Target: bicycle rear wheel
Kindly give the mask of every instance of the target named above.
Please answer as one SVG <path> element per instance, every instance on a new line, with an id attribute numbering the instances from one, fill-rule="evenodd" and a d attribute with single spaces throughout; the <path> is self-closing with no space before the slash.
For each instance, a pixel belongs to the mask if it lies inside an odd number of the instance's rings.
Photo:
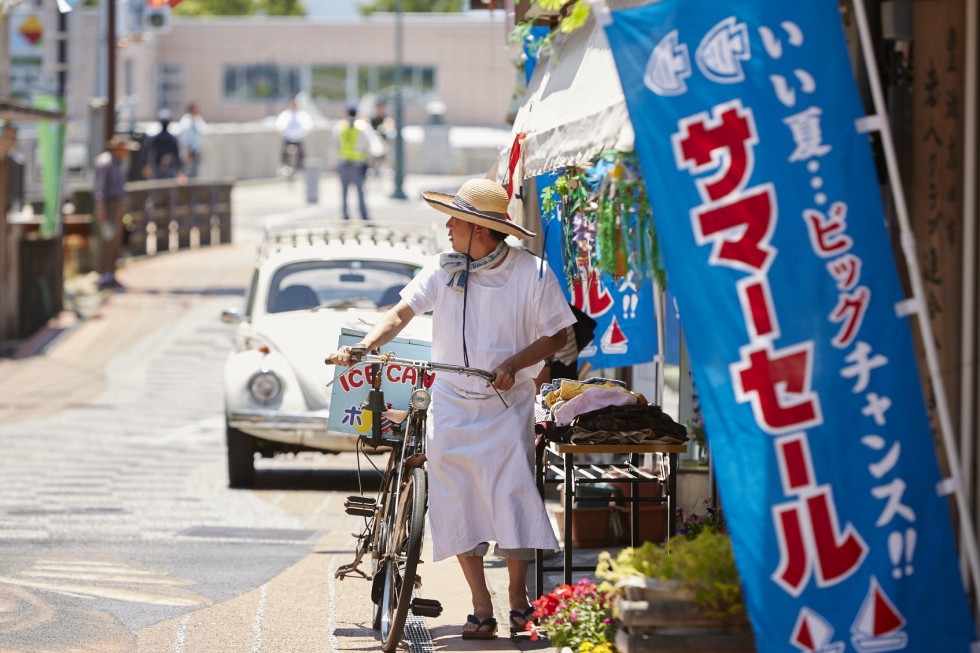
<path id="1" fill-rule="evenodd" d="M 380 605 L 382 649 L 386 653 L 393 653 L 401 640 L 414 589 L 417 567 L 421 551 L 425 517 L 427 486 L 425 471 L 419 467 L 410 471 L 400 493 L 394 525 L 387 544 L 384 558 L 380 561 L 383 566 L 384 581 Z"/>

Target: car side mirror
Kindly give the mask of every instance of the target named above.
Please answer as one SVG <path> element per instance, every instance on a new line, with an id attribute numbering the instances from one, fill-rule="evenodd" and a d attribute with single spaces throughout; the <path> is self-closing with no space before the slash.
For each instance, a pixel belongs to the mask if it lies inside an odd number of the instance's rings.
<path id="1" fill-rule="evenodd" d="M 240 324 L 244 319 L 238 309 L 233 308 L 223 309 L 221 316 L 221 321 L 230 324 Z"/>

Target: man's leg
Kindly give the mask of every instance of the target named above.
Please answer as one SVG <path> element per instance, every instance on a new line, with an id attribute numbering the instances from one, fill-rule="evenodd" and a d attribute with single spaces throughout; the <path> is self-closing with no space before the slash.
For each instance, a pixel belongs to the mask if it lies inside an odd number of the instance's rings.
<path id="1" fill-rule="evenodd" d="M 492 600 L 486 581 L 484 570 L 484 560 L 482 556 L 464 555 L 456 555 L 470 590 L 473 604 L 473 615 L 481 621 L 494 615 Z M 488 626 L 479 627 L 468 621 L 463 627 L 463 631 L 490 630 Z"/>
<path id="2" fill-rule="evenodd" d="M 338 175 L 341 186 L 341 198 L 342 218 L 349 221 L 348 204 L 348 190 L 352 181 L 351 176 L 350 163 L 341 162 L 338 166 Z"/>
<path id="3" fill-rule="evenodd" d="M 527 581 L 527 576 L 530 560 L 511 558 L 506 558 L 509 580 L 509 601 L 510 609 L 524 613 L 530 605 L 528 594 Z"/>
<path id="4" fill-rule="evenodd" d="M 367 173 L 367 164 L 362 164 L 357 166 L 357 177 L 355 182 L 357 191 L 361 218 L 364 220 L 370 220 L 365 199 L 364 187 Z"/>
<path id="5" fill-rule="evenodd" d="M 120 199 L 106 200 L 105 209 L 105 225 L 98 225 L 97 231 L 98 247 L 98 268 L 100 285 L 109 286 L 115 279 L 115 273 L 116 263 L 121 253 L 122 245 L 122 225 L 121 214 L 122 204 Z"/>

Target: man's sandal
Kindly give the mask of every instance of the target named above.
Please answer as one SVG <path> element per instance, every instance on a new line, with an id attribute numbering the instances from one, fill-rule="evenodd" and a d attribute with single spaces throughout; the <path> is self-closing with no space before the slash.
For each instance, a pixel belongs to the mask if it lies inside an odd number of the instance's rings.
<path id="1" fill-rule="evenodd" d="M 528 631 L 528 624 L 536 624 L 536 620 L 532 616 L 535 609 L 532 605 L 523 611 L 519 610 L 511 610 L 509 614 L 510 624 L 510 631 L 512 637 L 518 634 Z"/>
<path id="2" fill-rule="evenodd" d="M 462 639 L 495 639 L 497 636 L 497 620 L 493 617 L 489 617 L 482 620 L 478 619 L 475 615 L 471 614 L 467 616 L 467 623 L 476 625 L 477 629 L 469 630 L 464 629 L 461 634 Z M 488 628 L 488 630 L 481 630 L 484 628 Z"/>

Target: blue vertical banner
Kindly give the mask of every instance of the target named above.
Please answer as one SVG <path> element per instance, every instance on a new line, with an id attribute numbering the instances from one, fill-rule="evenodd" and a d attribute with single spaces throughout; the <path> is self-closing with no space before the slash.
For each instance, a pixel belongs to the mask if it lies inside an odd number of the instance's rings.
<path id="1" fill-rule="evenodd" d="M 730 523 L 733 546 L 760 652 L 968 651 L 977 638 L 960 577 L 948 509 L 919 380 L 910 329 L 888 234 L 868 139 L 836 2 L 764 0 L 666 0 L 642 7 L 615 11 L 606 30 L 624 91 L 670 282 L 676 296 L 717 472 L 720 497 Z"/>

